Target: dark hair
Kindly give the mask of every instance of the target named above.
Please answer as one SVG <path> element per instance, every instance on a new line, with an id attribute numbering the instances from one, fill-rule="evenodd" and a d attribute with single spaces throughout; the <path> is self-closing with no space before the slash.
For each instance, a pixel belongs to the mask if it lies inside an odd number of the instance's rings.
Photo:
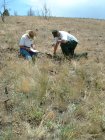
<path id="1" fill-rule="evenodd" d="M 53 30 L 52 33 L 55 39 L 56 36 L 57 38 L 58 36 L 58 30 Z"/>

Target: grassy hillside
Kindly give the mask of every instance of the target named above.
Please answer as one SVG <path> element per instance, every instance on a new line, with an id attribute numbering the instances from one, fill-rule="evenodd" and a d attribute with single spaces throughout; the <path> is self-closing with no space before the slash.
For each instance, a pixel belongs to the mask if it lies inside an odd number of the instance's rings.
<path id="1" fill-rule="evenodd" d="M 53 18 L 46 20 L 36 17 L 8 17 L 5 24 L 0 21 L 0 140 L 105 140 L 105 48 L 105 20 L 86 19 L 58 18 Z M 50 58 L 45 55 L 39 56 L 36 60 L 35 64 L 28 62 L 22 58 L 18 58 L 18 52 L 19 48 L 18 45 L 20 37 L 29 29 L 38 29 L 38 35 L 35 41 L 36 47 L 39 51 L 52 53 L 53 48 L 51 46 L 53 38 L 51 32 L 54 29 L 63 30 L 68 31 L 75 36 L 80 40 L 75 52 L 78 56 L 70 61 L 64 59 L 59 46 L 57 53 L 59 59 Z M 87 58 L 83 56 L 84 52 L 88 52 L 88 57 Z"/>

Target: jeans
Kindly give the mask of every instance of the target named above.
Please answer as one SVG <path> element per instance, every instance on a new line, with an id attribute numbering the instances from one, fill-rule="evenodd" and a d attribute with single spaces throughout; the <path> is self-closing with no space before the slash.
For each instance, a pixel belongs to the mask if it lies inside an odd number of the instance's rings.
<path id="1" fill-rule="evenodd" d="M 60 44 L 63 54 L 67 56 L 73 56 L 74 55 L 74 51 L 77 45 L 77 42 L 75 41 L 69 41 L 66 43 L 61 43 L 61 46 Z"/>
<path id="2" fill-rule="evenodd" d="M 38 55 L 36 53 L 30 52 L 22 48 L 20 48 L 20 54 L 28 60 L 32 60 L 32 57 Z"/>

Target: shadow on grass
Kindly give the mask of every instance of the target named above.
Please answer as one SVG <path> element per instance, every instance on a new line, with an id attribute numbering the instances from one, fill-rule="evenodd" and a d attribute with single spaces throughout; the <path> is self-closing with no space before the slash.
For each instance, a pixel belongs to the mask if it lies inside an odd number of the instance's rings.
<path id="1" fill-rule="evenodd" d="M 88 53 L 86 52 L 82 52 L 84 53 L 74 54 L 74 59 L 79 60 L 82 58 L 84 58 L 88 59 Z"/>
<path id="2" fill-rule="evenodd" d="M 88 53 L 86 52 L 81 53 L 77 54 L 74 54 L 73 58 L 69 57 L 71 56 L 66 56 L 66 57 L 63 55 L 57 55 L 53 56 L 52 54 L 48 53 L 42 53 L 40 52 L 37 56 L 37 58 L 41 59 L 46 58 L 51 59 L 55 61 L 61 62 L 62 61 L 67 60 L 71 61 L 71 59 L 74 59 L 79 61 L 82 57 L 83 58 L 88 59 Z M 21 57 L 21 56 L 20 55 L 20 57 Z"/>
<path id="3" fill-rule="evenodd" d="M 67 57 L 69 56 L 65 57 L 61 55 L 52 56 L 51 54 L 47 53 L 46 54 L 47 58 L 54 59 L 52 60 L 58 61 L 67 60 L 65 59 L 70 60 L 72 59 L 79 60 L 83 58 L 88 59 L 88 53 L 86 52 L 82 52 L 84 53 L 74 54 L 73 58 L 71 57 Z"/>

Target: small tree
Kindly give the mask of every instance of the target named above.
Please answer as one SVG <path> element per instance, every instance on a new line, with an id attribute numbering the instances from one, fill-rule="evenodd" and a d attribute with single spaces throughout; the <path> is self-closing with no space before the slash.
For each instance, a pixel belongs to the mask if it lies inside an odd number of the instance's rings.
<path id="1" fill-rule="evenodd" d="M 3 16 L 10 16 L 8 9 L 5 9 L 4 13 L 3 11 Z"/>
<path id="2" fill-rule="evenodd" d="M 5 21 L 5 15 L 4 17 L 1 11 L 0 12 L 1 18 L 4 23 Z"/>
<path id="3" fill-rule="evenodd" d="M 27 13 L 27 16 L 35 16 L 35 12 L 36 11 L 32 10 L 32 8 L 30 8 Z"/>
<path id="4" fill-rule="evenodd" d="M 14 11 L 14 16 L 18 16 L 18 15 L 17 11 Z"/>
<path id="5" fill-rule="evenodd" d="M 42 11 L 42 16 L 46 19 L 48 19 L 51 15 L 50 8 L 49 10 L 46 3 L 44 3 Z"/>
<path id="6" fill-rule="evenodd" d="M 3 13 L 1 10 L 0 13 L 1 17 L 3 22 L 5 22 L 5 16 L 9 16 L 10 15 L 8 9 L 6 7 L 7 3 L 8 4 L 7 0 L 3 0 L 2 4 L 1 2 L 1 6 L 3 9 Z"/>

